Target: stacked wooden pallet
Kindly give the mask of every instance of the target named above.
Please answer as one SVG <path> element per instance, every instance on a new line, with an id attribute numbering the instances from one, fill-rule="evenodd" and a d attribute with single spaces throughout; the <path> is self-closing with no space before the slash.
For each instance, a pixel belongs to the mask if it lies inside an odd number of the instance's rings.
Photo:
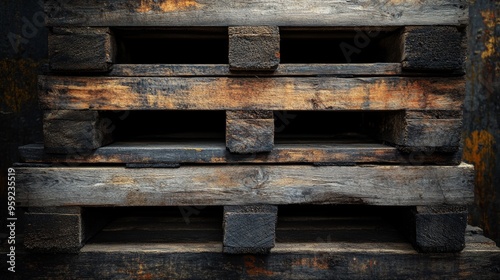
<path id="1" fill-rule="evenodd" d="M 274 247 L 278 205 L 301 204 L 354 204 L 408 207 L 409 236 L 415 247 L 421 252 L 455 252 L 463 250 L 466 224 L 466 206 L 473 199 L 472 166 L 461 163 L 461 113 L 465 87 L 464 80 L 466 1 L 454 0 L 432 1 L 249 1 L 85 1 L 81 0 L 58 5 L 47 3 L 49 33 L 50 73 L 40 77 L 39 94 L 44 114 L 44 145 L 30 145 L 20 148 L 24 163 L 38 166 L 20 168 L 19 199 L 28 212 L 26 247 L 38 250 L 78 251 L 101 224 L 93 217 L 103 218 L 92 207 L 183 206 L 224 206 L 223 251 L 227 253 L 267 253 Z M 114 128 L 120 124 L 115 112 L 124 110 L 140 113 L 147 110 L 166 112 L 183 111 L 187 113 L 225 111 L 225 139 L 199 140 L 203 136 L 158 139 L 154 141 L 113 141 Z M 322 136 L 307 137 L 312 131 L 307 123 L 300 137 L 281 136 L 275 124 L 281 111 L 329 113 L 331 118 L 317 118 Z M 186 119 L 148 119 L 167 131 Z M 219 46 L 227 56 L 221 59 L 206 53 L 203 46 Z M 333 129 L 345 122 L 363 128 L 348 134 Z M 204 38 L 198 41 L 179 43 L 186 38 Z M 170 53 L 176 43 L 181 44 L 176 53 Z M 79 166 L 55 165 L 62 163 Z"/>

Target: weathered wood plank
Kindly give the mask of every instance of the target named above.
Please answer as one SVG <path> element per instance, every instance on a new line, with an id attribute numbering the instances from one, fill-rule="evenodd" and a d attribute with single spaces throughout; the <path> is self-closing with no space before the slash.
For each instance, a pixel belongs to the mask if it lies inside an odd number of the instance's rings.
<path id="1" fill-rule="evenodd" d="M 441 206 L 439 207 L 416 207 L 411 210 L 410 217 L 410 230 L 409 237 L 413 245 L 418 251 L 427 253 L 438 252 L 458 252 L 464 249 L 465 245 L 465 231 L 467 224 L 467 211 L 466 206 Z"/>
<path id="2" fill-rule="evenodd" d="M 75 153 L 88 152 L 112 142 L 112 134 L 108 126 L 112 125 L 112 121 L 105 118 L 97 111 L 80 111 L 59 110 L 55 111 L 46 111 L 44 114 L 43 128 L 44 138 L 44 143 L 46 151 L 52 153 Z"/>
<path id="3" fill-rule="evenodd" d="M 112 278 L 142 278 L 146 276 L 155 279 L 227 279 L 248 278 L 271 279 L 419 279 L 469 279 L 474 276 L 484 279 L 497 279 L 500 275 L 500 249 L 475 230 L 470 230 L 466 242 L 466 248 L 459 254 L 417 254 L 409 244 L 398 242 L 357 242 L 353 241 L 331 242 L 327 239 L 327 235 L 312 243 L 277 243 L 270 255 L 234 255 L 222 254 L 222 243 L 166 243 L 90 244 L 85 246 L 79 254 L 64 255 L 29 254 L 17 252 L 20 261 L 17 265 L 17 272 L 12 274 L 12 279 L 53 278 L 77 278 L 81 279 Z"/>
<path id="4" fill-rule="evenodd" d="M 115 55 L 114 40 L 109 28 L 53 28 L 51 33 L 49 33 L 49 52 L 50 68 L 52 71 L 65 72 L 106 72 L 112 68 Z"/>
<path id="5" fill-rule="evenodd" d="M 66 155 L 46 153 L 41 144 L 32 144 L 20 147 L 19 151 L 21 158 L 24 162 L 30 162 L 39 163 L 43 162 L 58 163 L 382 163 L 394 163 L 406 165 L 411 164 L 424 164 L 455 165 L 459 164 L 456 153 L 422 153 L 410 155 L 399 151 L 394 147 L 373 143 L 353 143 L 338 141 L 319 141 L 303 143 L 299 141 L 295 144 L 284 144 L 277 140 L 272 151 L 268 153 L 262 153 L 247 155 L 234 154 L 227 151 L 225 144 L 221 142 L 193 142 L 186 140 L 183 144 L 164 142 L 116 142 L 107 146 L 99 148 L 90 153 L 82 153 Z"/>
<path id="6" fill-rule="evenodd" d="M 46 10 L 49 26 L 206 26 L 229 26 L 252 25 L 291 26 L 359 26 L 363 25 L 374 26 L 433 25 L 462 25 L 467 23 L 467 1 L 461 0 L 388 1 L 355 1 L 313 0 L 306 3 L 298 0 L 245 1 L 189 0 L 173 2 L 167 0 L 155 1 L 149 0 L 132 2 L 128 0 L 117 0 L 93 1 L 79 0 L 77 1 L 64 1 L 63 6 L 56 1 L 51 1 L 46 4 Z"/>
<path id="7" fill-rule="evenodd" d="M 254 206 L 224 206 L 224 215 L 223 228 L 224 232 L 223 243 L 223 252 L 231 254 L 267 254 L 275 245 L 276 228 L 278 207 L 269 205 L 256 205 Z"/>
<path id="8" fill-rule="evenodd" d="M 445 71 L 464 70 L 466 54 L 466 29 L 449 26 L 434 26 L 432 27 L 405 27 L 401 37 L 402 42 L 401 59 L 403 71 L 420 71 L 424 70 L 433 71 Z"/>
<path id="9" fill-rule="evenodd" d="M 279 28 L 276 26 L 232 26 L 228 28 L 229 40 L 229 66 L 232 71 L 273 71 L 278 67 L 280 60 L 280 39 Z"/>
<path id="10" fill-rule="evenodd" d="M 228 76 L 271 76 L 275 77 L 286 76 L 336 76 L 343 76 L 347 75 L 360 76 L 396 76 L 401 74 L 401 63 L 378 63 L 374 64 L 280 64 L 274 72 L 269 71 L 254 73 L 234 72 L 229 70 L 229 65 L 225 64 L 201 65 L 161 64 L 115 64 L 111 72 L 105 74 L 108 76 L 129 77 L 176 77 L 203 76 L 207 77 Z"/>
<path id="11" fill-rule="evenodd" d="M 30 207 L 65 206 L 69 205 L 92 206 L 106 205 L 113 206 L 245 205 L 254 204 L 269 204 L 273 205 L 305 203 L 318 204 L 358 204 L 403 206 L 430 205 L 445 203 L 464 204 L 470 202 L 473 197 L 472 192 L 473 169 L 470 165 L 462 164 L 454 167 L 440 166 L 365 166 L 353 167 L 331 166 L 323 167 L 301 166 L 225 166 L 182 167 L 177 169 L 138 169 L 133 171 L 123 168 L 85 168 L 17 168 L 19 183 L 17 201 L 21 206 Z"/>
<path id="12" fill-rule="evenodd" d="M 272 111 L 226 111 L 226 146 L 231 153 L 246 154 L 264 152 L 268 152 L 272 150 L 274 146 L 274 120 Z"/>
<path id="13" fill-rule="evenodd" d="M 327 77 L 315 78 L 159 78 L 131 77 L 125 78 L 103 77 L 68 77 L 40 76 L 40 95 L 42 108 L 49 109 L 97 110 L 158 110 L 162 109 L 219 110 L 387 110 L 419 109 L 438 110 L 455 110 L 462 107 L 465 84 L 463 78 L 334 78 Z"/>
<path id="14" fill-rule="evenodd" d="M 410 152 L 430 148 L 441 151 L 454 152 L 458 151 L 461 145 L 462 120 L 460 111 L 401 111 L 384 114 L 377 122 L 377 132 L 379 139 L 383 140 L 397 146 L 400 150 Z"/>

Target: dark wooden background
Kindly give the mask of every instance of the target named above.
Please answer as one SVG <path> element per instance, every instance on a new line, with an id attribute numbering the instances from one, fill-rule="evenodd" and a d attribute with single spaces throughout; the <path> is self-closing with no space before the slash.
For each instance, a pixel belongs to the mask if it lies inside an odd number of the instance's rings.
<path id="1" fill-rule="evenodd" d="M 476 0 L 470 8 L 469 45 L 469 55 L 467 75 L 467 93 L 465 105 L 464 136 L 464 159 L 476 166 L 476 204 L 471 208 L 470 223 L 484 228 L 485 234 L 495 240 L 500 246 L 500 155 L 499 151 L 500 143 L 500 1 Z M 0 7 L 0 92 L 0 196 L 1 200 L 0 209 L 0 237 L 5 237 L 6 194 L 7 168 L 18 160 L 17 146 L 42 141 L 41 124 L 41 113 L 38 106 L 37 93 L 37 77 L 43 64 L 47 63 L 47 32 L 42 23 L 43 12 L 38 0 L 0 0 Z"/>

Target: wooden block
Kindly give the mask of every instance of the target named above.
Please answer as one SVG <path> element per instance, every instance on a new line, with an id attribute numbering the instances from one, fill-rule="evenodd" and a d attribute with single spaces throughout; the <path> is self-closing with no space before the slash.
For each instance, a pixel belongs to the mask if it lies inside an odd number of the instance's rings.
<path id="1" fill-rule="evenodd" d="M 405 206 L 447 204 L 467 204 L 473 202 L 473 184 L 474 170 L 472 165 L 461 164 L 457 166 L 397 166 L 393 165 L 373 166 L 329 166 L 317 167 L 305 165 L 210 165 L 163 169 L 130 169 L 115 167 L 82 167 L 78 168 L 56 167 L 34 168 L 16 168 L 18 175 L 17 203 L 24 207 L 46 207 L 67 205 L 90 206 L 191 206 L 269 204 L 273 205 L 294 204 L 355 204 L 389 206 Z"/>
<path id="2" fill-rule="evenodd" d="M 395 62 L 401 62 L 403 71 L 453 71 L 464 72 L 465 61 L 467 48 L 466 43 L 466 32 L 464 28 L 453 26 L 411 26 L 405 27 L 402 32 L 393 38 L 389 38 L 389 44 L 393 44 L 391 51 Z"/>
<path id="3" fill-rule="evenodd" d="M 243 154 L 263 152 L 270 152 L 274 146 L 274 121 L 272 111 L 227 111 L 226 122 L 226 146 L 230 152 L 235 153 Z"/>
<path id="4" fill-rule="evenodd" d="M 465 243 L 465 231 L 467 224 L 467 210 L 466 206 L 430 206 L 425 207 L 419 206 L 411 210 L 411 219 L 410 232 L 409 236 L 412 243 L 419 252 L 430 253 L 459 252 L 464 249 Z"/>
<path id="5" fill-rule="evenodd" d="M 71 72 L 106 72 L 112 69 L 115 54 L 113 37 L 109 28 L 66 28 L 54 27 L 49 35 L 49 50 L 50 68 L 52 71 Z"/>
<path id="6" fill-rule="evenodd" d="M 78 252 L 85 242 L 101 229 L 109 220 L 108 216 L 98 212 L 100 210 L 83 209 L 79 207 L 50 207 L 48 208 L 28 208 L 25 214 L 25 230 L 24 245 L 29 250 L 56 253 L 73 253 Z"/>
<path id="7" fill-rule="evenodd" d="M 256 206 L 224 206 L 224 227 L 223 252 L 233 254 L 263 254 L 268 253 L 275 245 L 275 234 L 277 219 L 277 215 L 278 207 L 269 205 L 260 205 Z"/>
<path id="8" fill-rule="evenodd" d="M 43 109 L 102 110 L 161 110 L 165 109 L 216 110 L 365 110 L 456 110 L 462 107 L 465 93 L 465 79 L 461 77 L 430 77 L 422 78 L 408 77 L 346 78 L 324 77 L 294 77 L 260 78 L 238 77 L 234 78 L 222 77 L 71 77 L 40 76 L 39 96 Z"/>
<path id="9" fill-rule="evenodd" d="M 278 67 L 280 60 L 280 41 L 279 28 L 275 26 L 240 26 L 236 27 L 229 27 L 229 66 L 231 70 L 240 70 L 247 71 L 251 70 L 264 71 L 274 70 Z"/>
<path id="10" fill-rule="evenodd" d="M 110 128 L 112 121 L 102 116 L 102 114 L 96 111 L 77 111 L 59 110 L 57 111 L 46 111 L 44 114 L 43 128 L 44 136 L 44 145 L 47 152 L 52 153 L 74 153 L 87 152 L 95 149 L 112 142 L 112 132 Z"/>
<path id="11" fill-rule="evenodd" d="M 463 25 L 468 23 L 468 0 L 451 0 L 387 1 L 362 1 L 310 0 L 305 3 L 299 0 L 287 1 L 278 1 L 274 0 L 258 1 L 185 0 L 181 1 L 153 0 L 132 1 L 128 0 L 107 0 L 95 1 L 73 0 L 65 1 L 63 5 L 56 1 L 47 1 L 45 10 L 48 16 L 47 22 L 48 26 L 167 26 L 226 26 L 259 25 L 310 27 L 327 26 L 357 26 L 367 23 L 372 26 L 440 25 Z"/>
<path id="12" fill-rule="evenodd" d="M 401 111 L 397 112 L 385 113 L 376 123 L 378 138 L 397 146 L 400 151 L 407 152 L 411 152 L 431 149 L 441 152 L 455 152 L 459 150 L 461 145 L 462 121 L 461 116 L 461 112 L 457 111 Z"/>

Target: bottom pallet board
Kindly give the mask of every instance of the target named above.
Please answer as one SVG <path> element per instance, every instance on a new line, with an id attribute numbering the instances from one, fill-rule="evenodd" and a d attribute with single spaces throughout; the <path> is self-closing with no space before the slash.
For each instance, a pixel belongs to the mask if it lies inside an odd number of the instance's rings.
<path id="1" fill-rule="evenodd" d="M 278 242 L 270 255 L 254 255 L 248 254 L 234 255 L 222 254 L 222 242 L 190 243 L 186 242 L 180 243 L 95 243 L 86 245 L 79 254 L 29 254 L 18 251 L 16 272 L 8 279 L 26 279 L 39 278 L 64 279 L 242 279 L 428 279 L 498 279 L 500 275 L 500 248 L 496 247 L 493 242 L 480 234 L 480 230 L 471 227 L 467 229 L 466 248 L 461 254 L 419 254 L 407 243 L 399 239 L 387 240 L 368 238 L 355 242 L 346 235 L 339 241 L 334 231 L 330 239 L 325 230 L 321 237 L 312 242 Z M 384 235 L 387 231 L 374 226 L 370 231 L 366 225 L 363 230 L 358 229 L 357 238 L 360 232 L 368 232 L 374 236 Z M 6 263 L 1 263 L 1 271 L 6 271 Z M 136 240 L 144 236 L 135 235 Z M 121 231 L 126 232 L 123 224 Z M 115 226 L 114 231 L 121 230 Z M 345 228 L 342 232 L 349 233 Z"/>
<path id="2" fill-rule="evenodd" d="M 465 205 L 473 200 L 473 166 L 466 164 L 455 166 L 288 166 L 257 166 L 247 165 L 229 166 L 188 166 L 175 169 L 156 168 L 134 169 L 111 167 L 67 167 L 21 168 L 16 169 L 18 175 L 17 204 L 22 207 L 81 206 L 165 206 L 273 204 L 358 204 L 388 206 L 418 206 L 446 204 Z"/>

